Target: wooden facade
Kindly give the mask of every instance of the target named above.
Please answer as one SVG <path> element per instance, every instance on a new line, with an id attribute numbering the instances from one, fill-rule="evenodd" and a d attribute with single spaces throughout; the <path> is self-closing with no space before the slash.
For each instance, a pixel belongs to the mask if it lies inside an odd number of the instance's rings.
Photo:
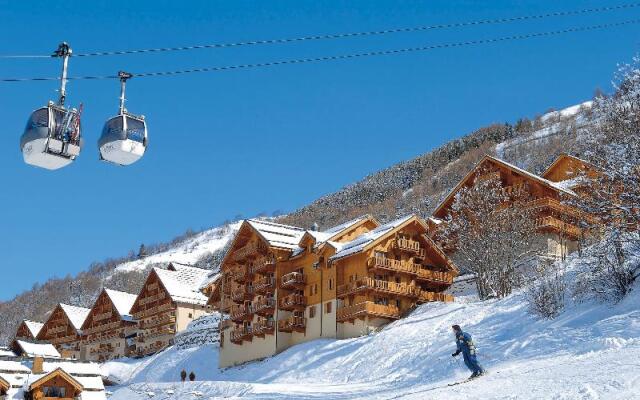
<path id="1" fill-rule="evenodd" d="M 584 222 L 593 223 L 594 217 L 566 203 L 564 199 L 579 195 L 580 190 L 584 190 L 586 180 L 576 180 L 584 174 L 593 174 L 593 169 L 580 160 L 566 155 L 561 155 L 549 168 L 542 178 L 491 156 L 485 156 L 456 186 L 434 212 L 429 224 L 431 237 L 438 240 L 443 249 L 450 253 L 455 252 L 455 238 L 442 237 L 442 231 L 445 225 L 444 220 L 449 216 L 456 194 L 464 187 L 471 187 L 483 179 L 498 178 L 505 192 L 528 200 L 523 204 L 531 214 L 540 237 L 546 246 L 546 253 L 543 257 L 551 259 L 563 259 L 570 253 L 577 250 L 582 239 L 591 232 L 584 229 Z"/>
<path id="2" fill-rule="evenodd" d="M 167 270 L 155 268 L 149 274 L 131 309 L 131 314 L 138 324 L 138 329 L 135 344 L 135 356 L 144 356 L 153 354 L 172 344 L 175 334 L 185 329 L 189 322 L 209 313 L 210 307 L 207 306 L 207 297 L 199 291 L 208 277 L 209 271 L 197 268 L 172 264 Z"/>
<path id="3" fill-rule="evenodd" d="M 137 324 L 130 314 L 131 308 L 136 299 L 135 295 L 103 288 L 82 327 L 84 337 L 82 343 L 86 360 L 95 361 L 104 361 L 131 355 L 135 350 L 135 339 L 137 332 Z"/>
<path id="4" fill-rule="evenodd" d="M 381 242 L 393 237 L 393 243 L 418 247 L 409 251 L 415 256 L 422 256 L 425 263 L 421 264 L 403 252 L 403 247 L 395 247 L 387 253 L 393 257 L 405 254 L 395 265 L 387 264 L 388 272 L 377 275 L 373 272 L 386 268 L 369 262 L 368 257 L 340 256 L 340 248 L 354 243 L 379 229 L 381 225 L 368 215 L 322 232 L 253 220 L 246 221 L 240 228 L 221 266 L 222 275 L 212 288 L 209 304 L 229 314 L 230 318 L 221 324 L 220 366 L 224 367 L 273 355 L 293 345 L 321 337 L 343 338 L 357 336 L 364 332 L 353 329 L 342 329 L 343 324 L 353 325 L 357 319 L 369 328 L 369 323 L 379 326 L 400 317 L 401 313 L 421 302 L 453 299 L 441 293 L 451 284 L 455 270 L 446 257 L 426 235 L 427 227 L 416 217 L 407 218 L 401 226 L 385 229 L 370 246 L 362 251 L 368 253 Z M 360 278 L 370 277 L 374 281 L 371 291 L 365 290 L 353 296 L 345 291 L 347 280 L 344 268 Z M 384 291 L 383 287 L 395 286 L 395 276 L 403 276 L 401 287 L 413 292 L 410 296 Z M 389 305 L 402 298 L 401 306 L 395 313 Z M 440 272 L 444 274 L 441 281 L 434 276 Z M 386 305 L 391 312 L 382 310 Z M 384 296 L 375 295 L 385 292 Z"/>
<path id="5" fill-rule="evenodd" d="M 55 346 L 63 357 L 68 358 L 80 359 L 84 358 L 84 354 L 81 354 L 81 348 L 82 336 L 81 327 L 90 310 L 85 308 L 71 306 L 63 304 L 59 304 L 53 311 L 47 320 L 44 324 L 37 337 L 38 340 L 48 342 Z"/>

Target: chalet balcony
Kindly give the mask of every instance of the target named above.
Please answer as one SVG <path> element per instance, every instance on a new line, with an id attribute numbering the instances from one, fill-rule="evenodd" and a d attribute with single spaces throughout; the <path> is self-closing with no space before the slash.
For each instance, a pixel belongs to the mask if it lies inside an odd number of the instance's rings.
<path id="1" fill-rule="evenodd" d="M 420 291 L 420 292 L 416 303 L 437 302 L 435 301 L 444 302 L 453 302 L 454 298 L 452 295 L 444 293 L 440 293 L 425 291 Z"/>
<path id="2" fill-rule="evenodd" d="M 268 256 L 257 259 L 254 264 L 252 268 L 254 274 L 267 274 L 275 272 L 276 260 L 274 256 Z"/>
<path id="3" fill-rule="evenodd" d="M 527 203 L 526 207 L 530 209 L 549 210 L 564 215 L 566 215 L 577 220 L 591 223 L 595 223 L 596 219 L 594 216 L 579 209 L 563 203 L 553 198 L 539 198 Z"/>
<path id="4" fill-rule="evenodd" d="M 149 320 L 144 320 L 139 322 L 139 329 L 147 329 L 158 326 L 162 325 L 171 324 L 175 323 L 176 321 L 175 313 L 172 313 Z"/>
<path id="5" fill-rule="evenodd" d="M 399 283 L 382 280 L 377 280 L 369 277 L 365 277 L 346 284 L 340 285 L 337 288 L 337 297 L 342 298 L 355 293 L 371 291 L 387 294 L 414 298 L 418 296 L 418 288 L 412 285 L 408 285 L 403 283 Z"/>
<path id="6" fill-rule="evenodd" d="M 232 294 L 231 296 L 233 301 L 237 303 L 242 303 L 246 300 L 252 300 L 253 298 L 253 287 L 249 286 L 242 286 L 234 290 L 232 290 Z"/>
<path id="7" fill-rule="evenodd" d="M 376 256 L 370 258 L 367 262 L 367 266 L 371 269 L 396 272 L 399 273 L 406 273 L 414 275 L 416 274 L 416 269 L 415 264 L 405 262 L 393 259 L 388 258 L 383 256 Z"/>
<path id="8" fill-rule="evenodd" d="M 278 321 L 278 330 L 281 332 L 305 332 L 306 326 L 306 318 L 298 316 L 292 316 L 286 319 Z"/>
<path id="9" fill-rule="evenodd" d="M 258 314 L 263 316 L 272 315 L 275 310 L 276 302 L 275 298 L 263 298 L 253 304 L 253 309 L 254 313 Z"/>
<path id="10" fill-rule="evenodd" d="M 234 260 L 238 261 L 243 260 L 247 258 L 259 256 L 259 253 L 265 250 L 265 246 L 260 242 L 253 242 L 246 245 L 240 249 L 234 252 Z"/>
<path id="11" fill-rule="evenodd" d="M 237 306 L 232 306 L 230 316 L 231 320 L 238 323 L 247 320 L 251 320 L 253 315 L 251 307 L 244 305 Z"/>
<path id="12" fill-rule="evenodd" d="M 271 276 L 267 276 L 269 277 L 264 277 L 257 281 L 257 283 L 254 283 L 254 292 L 259 294 L 263 294 L 272 293 L 275 291 L 275 277 Z"/>
<path id="13" fill-rule="evenodd" d="M 239 283 L 243 283 L 247 282 L 251 280 L 253 274 L 251 270 L 252 269 L 247 266 L 238 266 L 233 270 L 232 274 L 232 278 L 235 282 Z"/>
<path id="14" fill-rule="evenodd" d="M 447 285 L 451 285 L 453 282 L 454 275 L 448 272 L 434 271 L 429 269 L 421 268 L 416 268 L 416 279 L 420 281 L 427 281 L 433 283 Z"/>
<path id="15" fill-rule="evenodd" d="M 230 340 L 233 343 L 238 344 L 242 344 L 243 341 L 252 341 L 253 332 L 251 327 L 239 327 L 241 328 L 236 328 L 231 331 Z"/>
<path id="16" fill-rule="evenodd" d="M 296 272 L 293 272 L 286 274 L 281 277 L 281 288 L 286 289 L 293 289 L 300 288 L 304 287 L 306 281 L 305 277 L 302 273 Z"/>
<path id="17" fill-rule="evenodd" d="M 152 339 L 162 336 L 169 335 L 173 336 L 175 333 L 175 329 L 167 326 L 168 327 L 164 327 L 157 329 L 146 331 L 142 331 L 137 335 L 138 342 L 146 342 Z"/>
<path id="18" fill-rule="evenodd" d="M 552 216 L 548 216 L 546 217 L 538 218 L 535 222 L 536 227 L 540 229 L 550 229 L 561 233 L 570 237 L 576 238 L 580 238 L 582 235 L 582 230 L 574 225 L 570 224 Z"/>
<path id="19" fill-rule="evenodd" d="M 133 314 L 134 319 L 140 320 L 146 317 L 160 313 L 174 308 L 172 303 L 169 301 L 165 302 L 165 303 L 143 310 L 137 312 Z"/>
<path id="20" fill-rule="evenodd" d="M 290 311 L 297 310 L 305 308 L 307 303 L 305 295 L 295 294 L 291 294 L 286 296 L 280 300 L 280 309 Z"/>
<path id="21" fill-rule="evenodd" d="M 267 334 L 271 335 L 274 334 L 275 328 L 275 320 L 269 320 L 263 319 L 254 324 L 253 328 L 254 336 L 258 336 L 263 337 Z"/>
<path id="22" fill-rule="evenodd" d="M 394 248 L 398 249 L 398 250 L 411 253 L 420 258 L 424 258 L 426 253 L 425 254 L 425 250 L 420 247 L 420 242 L 410 239 L 401 237 L 397 237 L 393 243 Z"/>
<path id="23" fill-rule="evenodd" d="M 378 304 L 370 301 L 366 301 L 361 303 L 349 306 L 338 307 L 336 311 L 336 318 L 338 322 L 352 321 L 358 318 L 363 318 L 367 316 L 394 319 L 400 319 L 400 311 L 397 306 Z"/>

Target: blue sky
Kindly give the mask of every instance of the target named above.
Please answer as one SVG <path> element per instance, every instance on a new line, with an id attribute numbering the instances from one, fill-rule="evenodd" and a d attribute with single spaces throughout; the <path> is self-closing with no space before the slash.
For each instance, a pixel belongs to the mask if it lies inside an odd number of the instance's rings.
<path id="1" fill-rule="evenodd" d="M 117 111 L 118 81 L 72 81 L 68 88 L 70 104 L 84 103 L 83 127 L 86 144 L 78 161 L 55 173 L 23 165 L 17 142 L 29 113 L 56 96 L 56 82 L 0 84 L 0 110 L 4 124 L 0 138 L 0 264 L 5 282 L 0 288 L 0 301 L 49 278 L 82 271 L 93 261 L 125 254 L 141 244 L 167 240 L 187 229 L 213 226 L 234 216 L 292 210 L 393 163 L 413 157 L 486 124 L 507 121 L 588 100 L 596 87 L 608 89 L 613 70 L 638 50 L 638 25 L 617 29 L 482 46 L 335 62 L 189 75 L 172 78 L 134 78 L 128 85 L 128 109 L 148 116 L 151 143 L 145 158 L 131 167 L 119 168 L 98 162 L 96 142 L 104 120 Z M 63 40 L 70 43 L 75 52 L 173 46 L 371 30 L 512 16 L 603 6 L 601 1 L 404 1 L 138 1 L 134 2 L 104 1 L 26 2 L 2 0 L 0 4 L 2 54 L 48 54 Z M 278 60 L 417 46 L 551 30 L 638 18 L 640 9 L 491 26 L 314 42 L 146 55 L 71 59 L 70 75 L 113 74 L 120 70 L 139 72 Z M 1 60 L 0 77 L 56 76 L 60 70 L 58 60 Z"/>

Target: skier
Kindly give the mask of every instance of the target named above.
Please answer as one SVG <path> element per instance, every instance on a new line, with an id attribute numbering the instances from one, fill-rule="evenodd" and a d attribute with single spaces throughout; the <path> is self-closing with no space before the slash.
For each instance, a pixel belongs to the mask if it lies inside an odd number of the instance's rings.
<path id="1" fill-rule="evenodd" d="M 476 356 L 476 349 L 470 334 L 463 332 L 459 325 L 453 325 L 452 327 L 456 339 L 457 351 L 451 355 L 455 357 L 462 353 L 463 355 L 465 365 L 472 371 L 472 375 L 468 378 L 471 379 L 484 375 L 485 371 L 479 363 Z"/>

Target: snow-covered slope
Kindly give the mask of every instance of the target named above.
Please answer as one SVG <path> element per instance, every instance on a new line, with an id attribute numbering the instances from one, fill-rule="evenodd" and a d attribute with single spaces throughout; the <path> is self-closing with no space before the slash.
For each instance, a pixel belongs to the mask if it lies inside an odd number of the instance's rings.
<path id="1" fill-rule="evenodd" d="M 555 321 L 539 320 L 528 313 L 524 294 L 517 293 L 505 299 L 482 302 L 467 296 L 452 304 L 425 304 L 408 317 L 370 336 L 347 340 L 318 340 L 297 346 L 267 360 L 221 371 L 217 369 L 217 348 L 213 345 L 183 350 L 172 348 L 141 364 L 130 362 L 126 375 L 130 377 L 129 385 L 114 392 L 113 400 L 149 398 L 150 392 L 163 399 L 190 399 L 203 395 L 207 398 L 294 399 L 436 399 L 470 399 L 482 394 L 482 399 L 627 399 L 640 398 L 640 309 L 640 287 L 616 306 L 591 303 L 573 304 Z M 447 383 L 461 381 L 469 374 L 460 360 L 450 357 L 455 348 L 450 328 L 451 324 L 459 324 L 473 335 L 479 347 L 479 358 L 491 373 L 478 380 L 451 387 Z M 197 374 L 195 383 L 177 383 L 181 369 Z"/>
<path id="2" fill-rule="evenodd" d="M 213 228 L 202 232 L 174 247 L 166 251 L 151 255 L 141 259 L 132 261 L 120 265 L 115 269 L 118 271 L 129 271 L 143 269 L 152 264 L 175 262 L 191 265 L 208 253 L 212 253 L 223 248 L 231 239 L 240 226 L 241 222 L 236 222 L 229 225 L 225 225 Z"/>

